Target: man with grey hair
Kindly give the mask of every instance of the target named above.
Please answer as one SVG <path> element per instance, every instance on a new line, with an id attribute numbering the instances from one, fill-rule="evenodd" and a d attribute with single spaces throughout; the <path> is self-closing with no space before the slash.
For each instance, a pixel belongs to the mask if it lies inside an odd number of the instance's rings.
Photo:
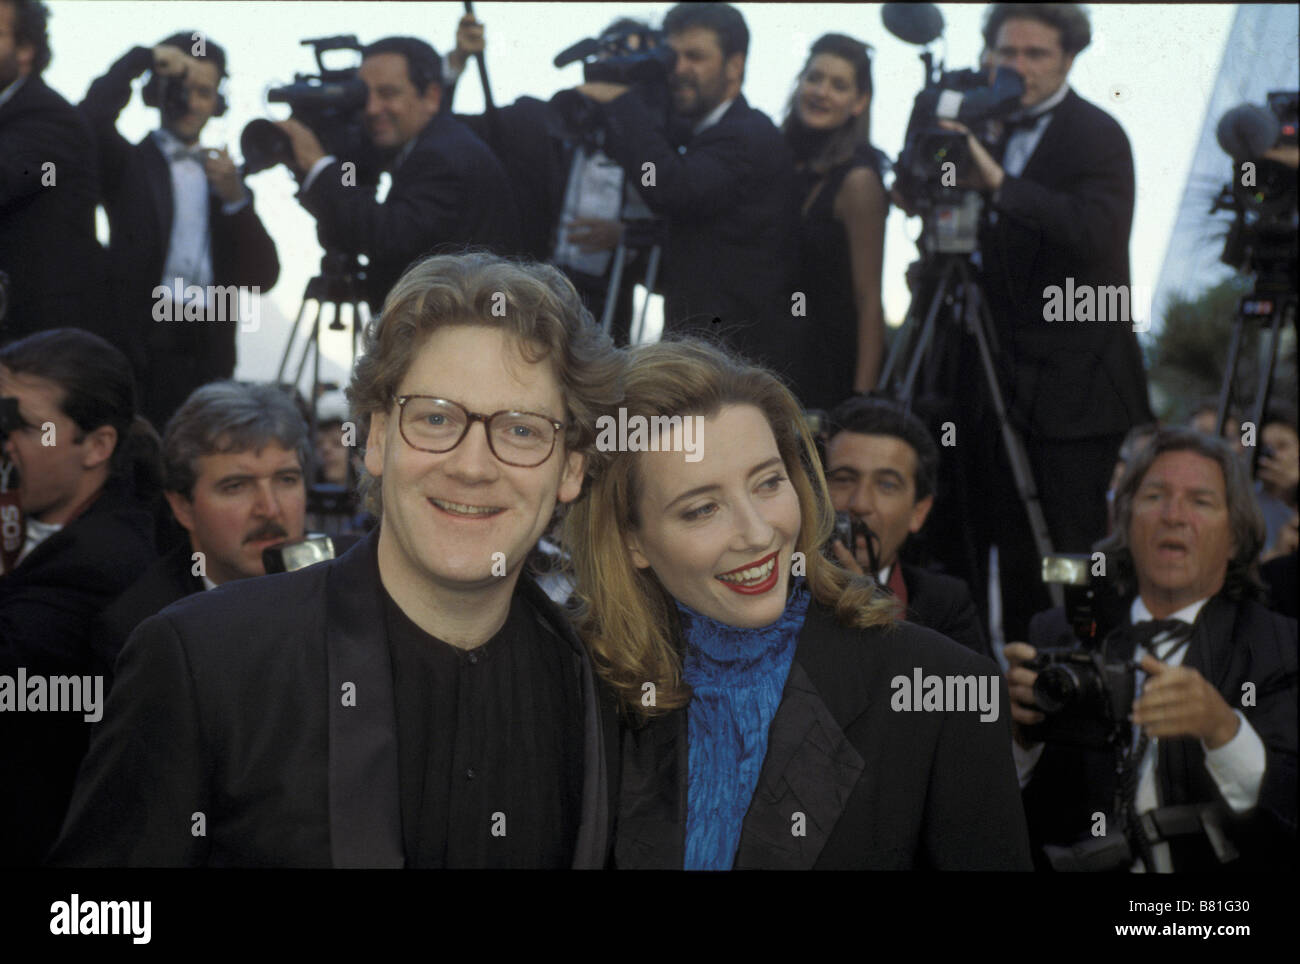
<path id="1" fill-rule="evenodd" d="M 310 454 L 307 426 L 290 397 L 275 385 L 218 381 L 197 388 L 170 419 L 163 440 L 164 493 L 178 523 L 186 530 L 187 539 L 160 559 L 99 616 L 91 639 L 97 670 L 110 679 L 114 663 L 129 635 L 140 623 L 182 597 L 235 580 L 266 574 L 261 551 L 274 544 L 303 538 L 306 502 L 305 477 Z"/>
<path id="2" fill-rule="evenodd" d="M 1100 643 L 1106 661 L 1131 661 L 1137 671 L 1132 740 L 1124 743 L 1119 776 L 1112 751 L 1079 748 L 1058 742 L 1038 743 L 1027 727 L 1045 721 L 1032 689 L 1038 674 L 1026 665 L 1043 647 L 1078 647 L 1060 609 L 1038 614 L 1030 624 L 1030 642 L 1006 646 L 1016 757 L 1033 842 L 1062 847 L 1048 857 L 1056 867 L 1067 851 L 1084 862 L 1073 869 L 1196 870 L 1294 866 L 1296 825 L 1297 623 L 1261 606 L 1255 562 L 1265 531 L 1244 464 L 1224 441 L 1186 429 L 1161 429 L 1133 461 L 1118 490 L 1116 531 L 1097 545 L 1128 617 Z M 1094 864 L 1105 837 L 1114 845 L 1119 824 L 1127 825 L 1128 853 L 1120 844 L 1106 869 Z"/>

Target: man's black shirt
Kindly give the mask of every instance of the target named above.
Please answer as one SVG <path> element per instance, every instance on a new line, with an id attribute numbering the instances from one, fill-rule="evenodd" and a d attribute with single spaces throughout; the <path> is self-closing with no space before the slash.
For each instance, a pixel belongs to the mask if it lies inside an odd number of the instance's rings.
<path id="1" fill-rule="evenodd" d="M 583 710 L 579 685 L 568 650 L 540 627 L 529 606 L 516 593 L 506 623 L 489 641 L 473 650 L 461 650 L 423 631 L 408 618 L 385 591 L 385 611 L 395 695 L 403 845 L 407 868 L 570 867 L 579 823 L 583 775 Z"/>

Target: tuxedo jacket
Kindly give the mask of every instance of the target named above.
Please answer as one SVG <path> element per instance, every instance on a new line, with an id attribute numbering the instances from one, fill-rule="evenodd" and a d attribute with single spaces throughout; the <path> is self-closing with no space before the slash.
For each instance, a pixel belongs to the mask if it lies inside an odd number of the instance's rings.
<path id="1" fill-rule="evenodd" d="M 1045 321 L 1045 289 L 1057 285 L 1064 290 L 1070 277 L 1075 287 L 1130 285 L 1128 249 L 1135 193 L 1132 155 L 1127 136 L 1112 117 L 1071 91 L 1056 108 L 1021 176 L 1007 176 L 991 204 L 996 220 L 981 231 L 980 244 L 986 292 L 995 327 L 1007 401 L 1013 419 L 1039 437 L 1061 439 L 1123 434 L 1134 425 L 1151 420 L 1143 362 L 1131 321 Z"/>
<path id="2" fill-rule="evenodd" d="M 376 530 L 338 559 L 293 572 L 237 581 L 183 599 L 139 626 L 122 651 L 102 723 L 93 735 L 63 831 L 50 859 L 53 864 L 87 866 L 401 867 L 404 863 L 393 684 L 378 568 Z M 575 867 L 600 867 L 607 859 L 608 790 L 602 718 L 586 654 L 556 606 L 525 576 L 517 586 L 556 645 L 570 652 L 585 704 L 584 783 Z M 205 815 L 205 834 L 192 833 L 197 814 Z"/>
<path id="3" fill-rule="evenodd" d="M 108 330 L 101 324 L 104 277 L 103 253 L 96 238 L 95 213 L 99 190 L 94 141 L 76 109 L 34 74 L 0 108 L 0 270 L 9 276 L 9 306 L 6 319 L 0 323 L 0 342 L 19 339 L 40 330 L 69 326 L 86 328 L 102 335 Z"/>
<path id="4" fill-rule="evenodd" d="M 734 869 L 945 869 L 1028 870 L 1032 864 L 1011 752 L 1007 694 L 995 664 L 926 629 L 905 623 L 863 631 L 841 627 L 831 611 L 813 602 L 798 638 L 790 672 L 769 731 L 767 752 L 741 832 Z M 615 834 L 615 861 L 619 868 L 683 869 L 688 793 L 688 710 L 682 707 L 638 727 L 626 726 L 622 733 L 620 794 Z M 980 723 L 978 712 L 896 712 L 891 706 L 894 677 L 912 678 L 917 666 L 929 674 L 993 676 L 999 688 L 998 718 Z M 805 836 L 793 832 L 802 813 Z"/>
<path id="5" fill-rule="evenodd" d="M 1198 616 L 1182 665 L 1196 669 L 1234 710 L 1240 709 L 1265 746 L 1266 766 L 1257 806 L 1245 815 L 1231 818 L 1224 829 L 1242 854 L 1231 869 L 1269 869 L 1296 865 L 1297 777 L 1297 622 L 1272 612 L 1254 601 L 1235 602 L 1220 595 L 1209 599 Z M 1111 751 L 1092 751 L 1048 743 L 1023 794 L 1036 856 L 1041 843 L 1070 844 L 1087 835 L 1094 812 L 1112 813 L 1115 787 L 1114 762 Z M 1197 737 L 1158 741 L 1157 780 L 1160 806 L 1225 802 L 1205 764 L 1205 751 Z M 1174 870 L 1217 870 L 1220 866 L 1204 836 L 1172 837 L 1170 847 Z M 1029 643 L 1036 648 L 1077 645 L 1060 608 L 1036 615 L 1030 625 Z M 1108 657 L 1131 658 L 1131 650 L 1113 642 L 1119 635 L 1108 637 Z M 1255 704 L 1242 706 L 1246 683 L 1254 684 Z"/>
<path id="6" fill-rule="evenodd" d="M 92 619 L 154 561 L 152 515 L 137 504 L 125 484 L 112 480 L 83 514 L 43 541 L 10 572 L 0 577 L 0 675 L 14 677 L 21 666 L 30 677 L 94 674 L 89 645 Z M 69 801 L 77 766 L 85 750 L 89 726 L 80 712 L 0 712 L 0 773 L 4 773 L 4 790 L 0 794 L 0 865 L 37 865 L 55 838 Z"/>
<path id="7" fill-rule="evenodd" d="M 978 613 L 965 582 L 956 578 L 900 562 L 904 582 L 908 591 L 907 617 L 909 621 L 936 631 L 982 656 L 993 657 L 981 627 Z"/>
<path id="8" fill-rule="evenodd" d="M 667 220 L 668 234 L 661 285 L 665 298 L 665 330 L 717 333 L 754 359 L 780 368 L 788 361 L 793 287 L 798 257 L 799 199 L 790 149 L 773 122 L 739 95 L 718 123 L 689 139 L 680 153 L 664 127 L 634 91 L 605 104 L 606 152 L 619 163 L 650 209 Z M 654 165 L 654 186 L 645 186 L 647 162 Z"/>
<path id="9" fill-rule="evenodd" d="M 160 558 L 141 575 L 132 585 L 96 618 L 91 635 L 91 654 L 96 671 L 106 676 L 106 686 L 111 685 L 114 664 L 127 639 L 138 625 L 181 598 L 206 589 L 201 577 L 193 575 L 192 548 L 187 541 Z"/>
<path id="10" fill-rule="evenodd" d="M 174 202 L 169 164 L 151 135 L 132 145 L 116 129 L 117 118 L 132 96 L 131 81 L 151 65 L 152 53 L 139 46 L 121 58 L 91 85 L 79 108 L 93 131 L 100 158 L 103 197 L 111 232 L 108 257 L 116 312 L 115 337 L 110 339 L 129 356 L 141 374 L 146 413 L 161 432 L 165 420 L 195 388 L 209 381 L 231 377 L 235 369 L 237 321 L 156 322 L 153 318 L 154 291 L 162 282 L 174 216 Z M 233 214 L 225 215 L 220 197 L 210 191 L 208 201 L 213 285 L 258 287 L 264 294 L 276 284 L 280 267 L 274 242 L 266 231 L 251 202 Z"/>
<path id="11" fill-rule="evenodd" d="M 384 202 L 379 204 L 370 188 L 344 185 L 342 159 L 322 170 L 298 199 L 317 221 L 321 245 L 328 250 L 368 255 L 366 293 L 372 313 L 378 313 L 389 290 L 409 265 L 423 256 L 478 246 L 506 256 L 518 252 L 518 214 L 509 182 L 499 161 L 479 138 L 450 114 L 438 114 L 417 136 L 410 152 L 391 173 L 391 184 Z"/>

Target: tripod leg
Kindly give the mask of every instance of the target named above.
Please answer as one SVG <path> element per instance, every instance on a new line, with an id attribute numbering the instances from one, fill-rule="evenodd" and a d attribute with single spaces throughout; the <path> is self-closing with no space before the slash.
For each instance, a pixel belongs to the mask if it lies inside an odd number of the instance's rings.
<path id="1" fill-rule="evenodd" d="M 1288 322 L 1293 322 L 1296 305 L 1292 297 L 1288 297 L 1276 304 L 1272 313 L 1264 364 L 1261 368 L 1254 401 L 1252 420 L 1257 432 L 1262 431 L 1263 422 L 1271 393 L 1283 325 Z M 1252 457 L 1252 475 L 1257 464 L 1263 441 L 1257 438 Z"/>
<path id="2" fill-rule="evenodd" d="M 655 244 L 650 251 L 646 268 L 645 280 L 646 296 L 637 320 L 636 337 L 630 343 L 634 345 L 641 343 L 644 337 L 645 327 L 650 298 L 654 292 L 661 256 L 661 245 Z M 667 329 L 667 320 L 665 316 L 663 328 Z"/>
<path id="3" fill-rule="evenodd" d="M 601 328 L 607 334 L 611 334 L 613 317 L 617 307 L 617 297 L 622 283 L 622 279 L 626 257 L 626 246 L 621 240 L 616 249 L 610 272 L 610 277 L 602 313 Z"/>
<path id="4" fill-rule="evenodd" d="M 989 345 L 989 334 L 992 330 L 992 320 L 987 304 L 980 298 L 980 290 L 966 271 L 961 271 L 961 279 L 971 331 L 977 343 L 985 379 L 998 421 L 1004 447 L 1019 497 L 1025 508 L 1037 552 L 1040 556 L 1052 554 L 1052 546 L 1026 449 L 1018 431 L 1010 422 Z M 1063 590 L 1059 584 L 1051 583 L 1047 587 L 1053 606 L 1064 606 Z"/>
<path id="5" fill-rule="evenodd" d="M 948 261 L 945 265 L 937 287 L 928 307 L 923 325 L 917 335 L 914 351 L 898 396 L 904 404 L 909 404 L 913 396 L 914 388 L 922 364 L 925 360 L 934 334 L 938 315 L 949 293 L 956 262 Z"/>
<path id="6" fill-rule="evenodd" d="M 1233 328 L 1219 398 L 1214 432 L 1216 436 L 1222 437 L 1227 418 L 1243 335 L 1245 321 L 1240 312 Z"/>
<path id="7" fill-rule="evenodd" d="M 276 383 L 282 383 L 295 343 L 303 326 L 310 299 L 306 292 L 301 303 L 278 367 L 276 375 Z"/>
<path id="8" fill-rule="evenodd" d="M 295 389 L 300 385 L 306 365 L 309 352 L 314 351 L 319 355 L 319 339 L 324 303 L 318 301 L 310 337 L 303 345 L 293 382 Z"/>

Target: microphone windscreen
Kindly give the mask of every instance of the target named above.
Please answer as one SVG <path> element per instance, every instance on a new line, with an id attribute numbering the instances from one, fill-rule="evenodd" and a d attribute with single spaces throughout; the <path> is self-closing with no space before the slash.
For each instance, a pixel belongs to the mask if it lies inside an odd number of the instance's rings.
<path id="1" fill-rule="evenodd" d="M 1217 140 L 1222 149 L 1234 159 L 1258 158 L 1277 143 L 1281 128 L 1276 117 L 1267 108 L 1251 104 L 1242 104 L 1228 110 L 1220 119 L 1216 129 Z"/>
<path id="2" fill-rule="evenodd" d="M 908 43 L 920 45 L 928 44 L 942 34 L 944 29 L 944 18 L 938 7 L 930 3 L 885 3 L 882 9 L 882 20 L 885 27 L 891 34 Z"/>

